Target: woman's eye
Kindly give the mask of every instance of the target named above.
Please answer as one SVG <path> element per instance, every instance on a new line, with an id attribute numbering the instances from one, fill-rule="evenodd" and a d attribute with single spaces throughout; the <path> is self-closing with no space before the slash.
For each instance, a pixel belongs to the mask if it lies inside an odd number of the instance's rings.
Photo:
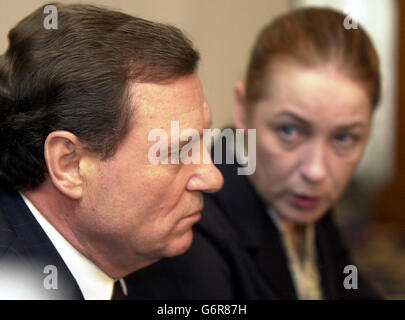
<path id="1" fill-rule="evenodd" d="M 287 141 L 292 142 L 296 141 L 299 137 L 299 130 L 295 126 L 289 125 L 283 125 L 278 128 L 279 133 L 281 137 L 282 138 Z"/>
<path id="2" fill-rule="evenodd" d="M 339 133 L 341 134 L 337 134 L 334 138 L 335 141 L 340 147 L 349 148 L 355 145 L 359 138 L 358 136 L 348 133 Z"/>

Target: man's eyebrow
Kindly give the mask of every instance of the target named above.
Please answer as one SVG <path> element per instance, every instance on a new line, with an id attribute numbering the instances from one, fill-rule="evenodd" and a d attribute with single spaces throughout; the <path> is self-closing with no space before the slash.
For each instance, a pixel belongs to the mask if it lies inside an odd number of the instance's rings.
<path id="1" fill-rule="evenodd" d="M 179 145 L 179 149 L 180 149 L 190 142 L 192 139 L 193 138 L 189 136 L 187 140 L 183 141 L 185 140 L 180 141 Z"/>
<path id="2" fill-rule="evenodd" d="M 168 150 L 170 151 L 174 149 L 175 151 L 178 147 L 179 150 L 191 141 L 193 137 L 190 136 L 190 135 L 186 135 L 182 137 L 181 135 L 179 138 L 179 144 L 169 145 Z M 198 133 L 200 139 L 202 139 L 203 133 L 201 132 Z M 181 139 L 185 137 L 187 137 L 187 140 L 183 140 Z"/>

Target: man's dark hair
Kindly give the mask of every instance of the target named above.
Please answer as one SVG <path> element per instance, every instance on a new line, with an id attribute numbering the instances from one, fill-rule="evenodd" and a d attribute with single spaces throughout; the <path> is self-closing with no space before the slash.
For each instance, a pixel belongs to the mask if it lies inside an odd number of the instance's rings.
<path id="1" fill-rule="evenodd" d="M 50 132 L 57 130 L 69 130 L 85 143 L 88 149 L 106 159 L 113 155 L 119 143 L 125 136 L 129 129 L 132 117 L 128 89 L 129 82 L 167 83 L 196 71 L 199 55 L 193 48 L 191 42 L 175 27 L 152 22 L 114 11 L 87 5 L 68 5 L 54 4 L 58 10 L 58 29 L 45 29 L 44 24 L 45 16 L 43 6 L 17 24 L 9 33 L 9 46 L 5 54 L 0 57 L 0 186 L 17 190 L 34 189 L 44 181 L 47 169 L 44 157 L 44 143 Z"/>

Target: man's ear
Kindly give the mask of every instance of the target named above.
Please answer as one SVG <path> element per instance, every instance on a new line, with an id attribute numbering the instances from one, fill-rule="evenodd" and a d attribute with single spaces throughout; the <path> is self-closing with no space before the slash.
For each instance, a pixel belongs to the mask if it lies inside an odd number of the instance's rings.
<path id="1" fill-rule="evenodd" d="M 235 85 L 234 92 L 234 107 L 233 112 L 235 123 L 237 129 L 242 129 L 246 131 L 248 127 L 247 122 L 247 109 L 245 99 L 245 87 L 244 83 L 240 82 L 239 82 Z"/>
<path id="2" fill-rule="evenodd" d="M 82 197 L 83 189 L 83 178 L 80 174 L 80 161 L 83 154 L 83 146 L 79 139 L 75 135 L 70 132 L 62 130 L 50 132 L 45 142 L 44 153 L 46 162 L 50 178 L 55 187 L 67 197 L 78 200 Z"/>

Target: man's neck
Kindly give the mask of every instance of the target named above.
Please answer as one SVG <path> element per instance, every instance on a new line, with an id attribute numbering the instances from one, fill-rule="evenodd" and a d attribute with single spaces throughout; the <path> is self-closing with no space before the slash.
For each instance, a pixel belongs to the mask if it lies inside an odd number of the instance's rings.
<path id="1" fill-rule="evenodd" d="M 106 241 L 104 238 L 99 241 L 92 241 L 88 234 L 79 231 L 76 225 L 80 224 L 77 221 L 80 214 L 80 201 L 70 199 L 60 192 L 52 183 L 48 178 L 43 184 L 34 190 L 27 190 L 22 192 L 41 213 L 48 221 L 71 245 L 88 259 L 92 261 L 102 270 L 112 278 L 117 279 L 122 278 L 128 274 L 142 268 L 155 262 L 140 256 L 139 257 L 137 266 L 128 266 L 118 261 L 114 261 L 114 256 L 118 259 L 122 256 L 116 253 L 125 250 L 117 250 L 110 241 Z M 127 254 L 135 254 L 132 251 Z"/>

